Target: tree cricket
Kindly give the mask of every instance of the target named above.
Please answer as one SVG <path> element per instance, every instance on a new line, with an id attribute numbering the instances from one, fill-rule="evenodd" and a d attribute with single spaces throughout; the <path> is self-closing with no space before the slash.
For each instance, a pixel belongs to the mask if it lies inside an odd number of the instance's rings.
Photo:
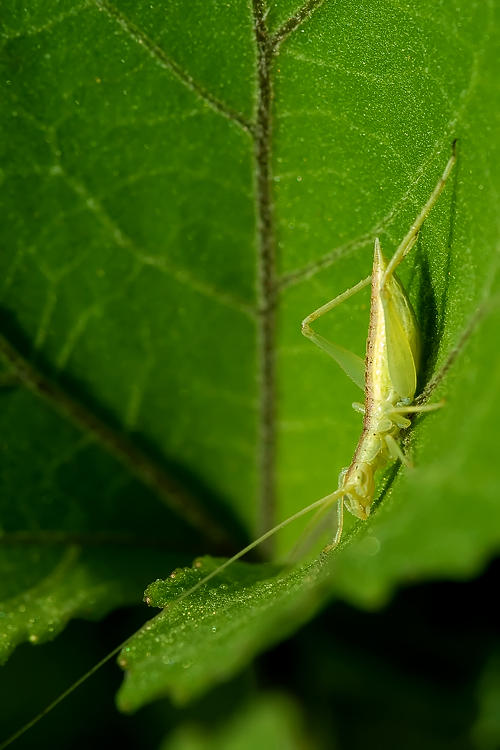
<path id="1" fill-rule="evenodd" d="M 340 472 L 338 490 L 325 499 L 325 505 L 339 501 L 339 521 L 334 540 L 326 549 L 335 547 L 341 539 L 343 523 L 343 507 L 360 519 L 366 520 L 369 515 L 375 492 L 374 476 L 377 470 L 384 468 L 390 460 L 400 459 L 405 466 L 411 467 L 411 463 L 403 453 L 398 442 L 399 433 L 411 425 L 408 414 L 432 411 L 441 407 L 443 402 L 421 406 L 412 404 L 415 395 L 420 358 L 420 336 L 418 324 L 410 300 L 394 272 L 410 251 L 427 216 L 437 201 L 456 161 L 456 140 L 452 154 L 432 193 L 389 262 L 383 255 L 379 239 L 375 238 L 372 274 L 306 317 L 302 324 L 302 333 L 332 357 L 346 373 L 365 393 L 365 404 L 353 403 L 353 408 L 364 415 L 362 431 L 350 465 Z M 371 283 L 370 318 L 365 360 L 316 333 L 311 327 L 312 323 Z"/>

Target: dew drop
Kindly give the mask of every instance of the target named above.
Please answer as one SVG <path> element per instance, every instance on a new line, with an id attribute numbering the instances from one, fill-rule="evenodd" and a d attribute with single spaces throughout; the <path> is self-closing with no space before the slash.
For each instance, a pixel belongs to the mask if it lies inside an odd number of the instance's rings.
<path id="1" fill-rule="evenodd" d="M 361 546 L 362 550 L 365 555 L 372 556 L 376 555 L 379 551 L 381 546 L 380 542 L 377 538 L 372 536 L 364 539 Z"/>

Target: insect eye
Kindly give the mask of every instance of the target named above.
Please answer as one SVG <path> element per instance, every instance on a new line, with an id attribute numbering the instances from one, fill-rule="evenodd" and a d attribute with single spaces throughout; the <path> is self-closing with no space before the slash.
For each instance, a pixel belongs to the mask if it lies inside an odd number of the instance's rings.
<path id="1" fill-rule="evenodd" d="M 355 473 L 353 479 L 354 477 L 354 483 L 358 486 L 365 484 L 366 480 L 366 478 L 365 474 L 362 470 L 358 469 Z"/>

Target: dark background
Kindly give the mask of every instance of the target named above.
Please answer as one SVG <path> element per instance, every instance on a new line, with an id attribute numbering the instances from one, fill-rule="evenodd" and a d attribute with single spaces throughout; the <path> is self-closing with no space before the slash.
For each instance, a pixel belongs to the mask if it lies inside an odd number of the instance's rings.
<path id="1" fill-rule="evenodd" d="M 434 582 L 401 590 L 386 610 L 364 613 L 340 602 L 334 603 L 295 636 L 258 659 L 254 665 L 230 683 L 218 687 L 190 707 L 175 710 L 168 701 L 160 701 L 129 717 L 117 713 L 112 697 L 121 680 L 121 670 L 111 661 L 12 746 L 19 749 L 41 747 L 82 749 L 116 746 L 122 750 L 157 747 L 170 730 L 186 721 L 194 721 L 212 732 L 222 725 L 258 691 L 286 692 L 301 708 L 305 743 L 296 747 L 349 749 L 384 748 L 468 750 L 497 747 L 494 739 L 470 733 L 480 711 L 479 685 L 483 671 L 500 648 L 500 620 L 496 595 L 500 573 L 500 559 L 494 561 L 480 578 L 469 582 Z M 0 724 L 3 738 L 23 724 L 145 620 L 146 610 L 138 607 L 115 612 L 99 625 L 75 620 L 54 643 L 39 647 L 22 644 L 1 672 Z"/>

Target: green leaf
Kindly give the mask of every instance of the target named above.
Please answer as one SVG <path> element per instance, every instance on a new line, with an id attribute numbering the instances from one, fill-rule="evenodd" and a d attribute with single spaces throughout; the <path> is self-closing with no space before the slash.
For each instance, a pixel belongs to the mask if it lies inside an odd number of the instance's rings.
<path id="1" fill-rule="evenodd" d="M 168 606 L 131 639 L 120 654 L 119 663 L 128 673 L 118 695 L 118 705 L 123 711 L 132 712 L 148 701 L 167 695 L 179 705 L 189 701 L 212 685 L 222 682 L 248 664 L 254 654 L 286 637 L 315 612 L 324 599 L 328 569 L 323 558 L 299 570 L 283 575 L 270 575 L 269 566 L 252 566 L 242 563 L 234 564 L 239 574 L 236 582 L 234 572 L 216 577 L 185 599 Z M 180 571 L 181 585 L 194 583 L 196 579 L 213 571 L 218 562 L 206 557 L 196 563 L 193 571 Z M 146 597 L 153 598 L 153 606 L 164 606 L 169 598 L 168 581 L 159 581 L 147 588 Z M 179 583 L 174 579 L 174 596 L 179 596 Z"/>
<path id="2" fill-rule="evenodd" d="M 479 714 L 471 732 L 475 746 L 480 750 L 492 750 L 497 747 L 500 740 L 500 714 L 499 709 L 500 687 L 500 666 L 498 652 L 494 652 L 489 657 L 479 681 L 477 698 L 479 705 Z"/>
<path id="3" fill-rule="evenodd" d="M 346 535 L 332 571 L 322 571 L 322 560 L 283 577 L 251 584 L 252 599 L 221 598 L 221 629 L 230 628 L 232 610 L 238 603 L 239 629 L 224 641 L 191 619 L 214 650 L 176 645 L 176 688 L 159 668 L 154 685 L 138 682 L 134 696 L 121 701 L 134 707 L 165 691 L 184 701 L 241 668 L 259 650 L 289 634 L 316 611 L 326 592 L 364 607 L 382 606 L 397 586 L 424 579 L 473 577 L 500 547 L 500 513 L 496 448 L 499 407 L 498 308 L 499 149 L 498 20 L 489 1 L 466 5 L 425 3 L 409 10 L 381 0 L 371 4 L 310 0 L 307 4 L 246 2 L 172 2 L 34 0 L 2 9 L 2 164 L 0 294 L 4 384 L 0 414 L 1 480 L 0 599 L 5 601 L 2 636 L 12 647 L 35 632 L 40 642 L 54 636 L 72 616 L 96 617 L 136 597 L 149 582 L 200 553 L 228 551 L 335 489 L 340 468 L 349 465 L 361 423 L 349 407 L 359 391 L 324 353 L 300 336 L 300 321 L 313 310 L 369 274 L 375 235 L 389 256 L 432 191 L 458 136 L 458 164 L 400 273 L 422 325 L 424 347 L 419 389 L 450 364 L 432 398 L 446 397 L 446 408 L 416 420 L 406 445 L 417 468 L 411 473 L 392 467 L 382 479 L 373 516 Z M 361 294 L 318 323 L 318 331 L 363 354 L 369 298 Z M 161 628 L 160 643 L 178 631 L 188 598 L 145 627 Z M 289 527 L 277 544 L 281 553 L 294 544 L 301 524 Z M 148 664 L 136 641 L 138 674 Z M 190 605 L 205 606 L 201 589 Z"/>
<path id="4" fill-rule="evenodd" d="M 282 566 L 267 563 L 250 565 L 242 562 L 235 562 L 223 570 L 218 570 L 226 561 L 222 558 L 213 558 L 208 556 L 196 560 L 191 567 L 178 568 L 171 573 L 169 578 L 165 580 L 159 579 L 149 585 L 144 593 L 144 601 L 151 607 L 163 608 L 172 603 L 195 586 L 199 586 L 210 573 L 217 579 L 208 581 L 203 585 L 211 589 L 215 586 L 218 590 L 222 586 L 224 590 L 230 585 L 238 584 L 238 587 L 250 586 L 256 581 L 276 576 L 282 571 Z"/>
<path id="5" fill-rule="evenodd" d="M 15 647 L 27 640 L 34 644 L 42 643 L 57 636 L 72 617 L 83 617 L 89 619 L 98 619 L 118 607 L 136 602 L 140 596 L 144 579 L 165 562 L 164 556 L 149 550 L 143 551 L 140 556 L 120 549 L 116 549 L 111 563 L 109 552 L 101 550 L 84 551 L 73 545 L 58 555 L 54 554 L 53 567 L 49 574 L 31 587 L 26 586 L 18 593 L 0 602 L 0 625 L 3 638 L 0 642 L 0 661 L 5 661 Z M 13 554 L 8 557 L 9 569 L 1 571 L 4 579 L 12 585 L 15 580 L 22 580 L 28 566 L 37 568 L 41 559 L 46 566 L 49 562 L 49 556 L 43 548 L 32 547 L 28 556 L 23 548 L 17 560 Z"/>
<path id="6" fill-rule="evenodd" d="M 300 726 L 298 718 L 300 714 L 298 707 L 286 695 L 264 693 L 258 700 L 247 705 L 235 716 L 231 717 L 226 727 L 215 732 L 207 733 L 205 728 L 191 724 L 182 726 L 161 746 L 161 750 L 252 750 L 260 745 L 269 750 L 280 750 L 285 747 L 294 750 L 305 746 L 313 747 Z"/>

